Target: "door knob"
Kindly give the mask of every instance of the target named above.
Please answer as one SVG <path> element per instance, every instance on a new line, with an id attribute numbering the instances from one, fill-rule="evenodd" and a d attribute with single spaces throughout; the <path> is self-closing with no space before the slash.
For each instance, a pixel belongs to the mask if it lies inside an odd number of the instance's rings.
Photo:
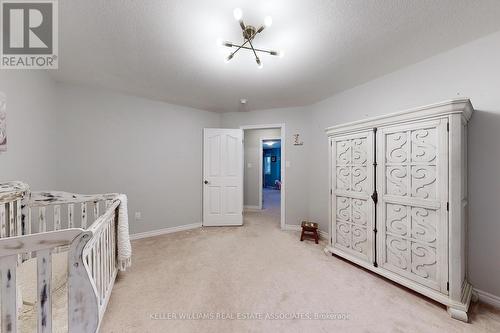
<path id="1" fill-rule="evenodd" d="M 206 179 L 204 182 L 204 184 L 208 184 L 209 183 Z"/>

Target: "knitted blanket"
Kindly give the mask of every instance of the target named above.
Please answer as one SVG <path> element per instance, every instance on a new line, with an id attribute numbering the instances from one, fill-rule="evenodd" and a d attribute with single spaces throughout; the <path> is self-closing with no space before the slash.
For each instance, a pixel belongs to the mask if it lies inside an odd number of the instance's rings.
<path id="1" fill-rule="evenodd" d="M 121 203 L 118 209 L 118 215 L 117 238 L 118 266 L 119 270 L 124 271 L 131 266 L 131 262 L 132 250 L 130 240 L 128 219 L 127 198 L 126 194 L 120 194 L 118 197 Z"/>

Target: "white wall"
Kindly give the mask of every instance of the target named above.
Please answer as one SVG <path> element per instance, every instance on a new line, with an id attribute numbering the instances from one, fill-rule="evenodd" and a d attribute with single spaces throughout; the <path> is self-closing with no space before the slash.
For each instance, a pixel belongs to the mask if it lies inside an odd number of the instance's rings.
<path id="1" fill-rule="evenodd" d="M 220 127 L 220 114 L 182 107 L 121 94 L 108 91 L 104 92 L 82 86 L 57 83 L 59 152 L 58 167 L 61 189 L 83 193 L 121 192 L 127 194 L 129 199 L 130 232 L 135 233 L 201 222 L 202 216 L 202 131 L 203 127 Z M 142 221 L 134 221 L 134 214 L 137 210 L 142 212 Z"/>
<path id="2" fill-rule="evenodd" d="M 7 101 L 7 125 L 8 147 L 6 152 L 0 152 L 0 182 L 15 180 L 24 181 L 34 188 L 38 189 L 51 187 L 55 182 L 55 172 L 51 169 L 54 165 L 53 157 L 55 142 L 55 128 L 57 120 L 54 104 L 54 83 L 45 71 L 1 70 L 0 77 L 0 91 L 5 93 Z"/>
<path id="3" fill-rule="evenodd" d="M 281 128 L 271 128 L 269 129 L 253 129 L 244 131 L 244 164 L 245 168 L 244 177 L 244 206 L 259 206 L 259 179 L 262 178 L 259 167 L 260 161 L 260 150 L 261 138 L 281 138 Z"/>

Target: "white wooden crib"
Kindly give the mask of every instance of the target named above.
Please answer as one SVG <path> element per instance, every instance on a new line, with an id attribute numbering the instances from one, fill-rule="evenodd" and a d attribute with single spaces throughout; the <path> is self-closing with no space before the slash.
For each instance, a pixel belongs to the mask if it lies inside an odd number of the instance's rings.
<path id="1" fill-rule="evenodd" d="M 31 192 L 26 184 L 20 182 L 0 183 L 0 214 L 1 332 L 18 332 L 20 325 L 18 315 L 20 292 L 16 282 L 20 265 L 29 260 L 36 260 L 36 286 L 38 299 L 36 304 L 37 332 L 51 332 L 57 329 L 53 328 L 51 276 L 52 272 L 52 256 L 67 250 L 67 332 L 94 332 L 98 330 L 106 308 L 117 273 L 117 219 L 120 202 L 117 194 L 81 195 L 62 192 Z"/>

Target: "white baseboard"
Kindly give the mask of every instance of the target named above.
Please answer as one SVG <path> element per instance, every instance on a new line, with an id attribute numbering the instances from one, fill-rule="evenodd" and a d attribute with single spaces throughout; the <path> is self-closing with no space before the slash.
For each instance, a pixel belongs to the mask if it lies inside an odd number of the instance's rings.
<path id="1" fill-rule="evenodd" d="M 140 233 L 132 234 L 130 235 L 130 239 L 133 240 L 151 237 L 166 234 L 193 229 L 197 228 L 202 227 L 202 223 L 200 222 L 201 223 L 196 223 L 179 226 L 173 227 L 154 230 Z"/>
<path id="2" fill-rule="evenodd" d="M 320 238 L 327 240 L 329 239 L 329 233 L 321 230 L 319 230 Z"/>
<path id="3" fill-rule="evenodd" d="M 258 206 L 252 205 L 244 205 L 244 210 L 260 210 L 262 209 Z"/>
<path id="4" fill-rule="evenodd" d="M 283 230 L 290 231 L 301 231 L 301 226 L 299 225 L 295 225 L 285 224 L 285 226 Z"/>
<path id="5" fill-rule="evenodd" d="M 478 294 L 479 298 L 479 300 L 483 302 L 498 308 L 500 308 L 500 297 L 489 293 L 478 289 L 474 289 L 474 291 Z"/>

